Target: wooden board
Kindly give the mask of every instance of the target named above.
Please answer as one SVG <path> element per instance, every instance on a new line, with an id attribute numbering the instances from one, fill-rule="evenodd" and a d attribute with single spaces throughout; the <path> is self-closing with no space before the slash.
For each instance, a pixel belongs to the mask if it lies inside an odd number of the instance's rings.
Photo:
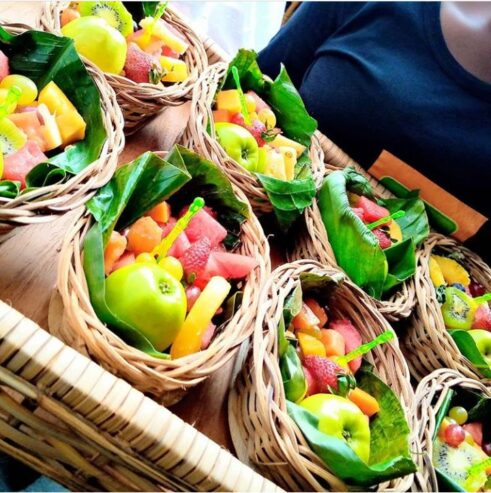
<path id="1" fill-rule="evenodd" d="M 0 246 L 0 299 L 8 303 L 43 327 L 47 328 L 48 307 L 51 294 L 55 285 L 57 262 L 61 244 L 65 233 L 76 217 L 77 210 L 61 217 L 46 225 L 28 226 L 16 230 L 14 236 Z M 226 416 L 226 399 L 233 365 L 233 360 L 203 384 L 194 389 L 178 404 L 171 409 L 183 419 L 191 424 L 222 446 L 232 449 Z M 127 140 L 126 148 L 120 159 L 121 163 L 127 162 L 147 150 L 166 150 L 170 148 L 187 121 L 189 106 L 188 104 L 175 108 L 170 108 L 160 115 L 142 130 Z M 25 23 L 31 26 L 35 25 L 43 2 L 16 2 L 0 2 L 0 20 L 8 22 Z"/>

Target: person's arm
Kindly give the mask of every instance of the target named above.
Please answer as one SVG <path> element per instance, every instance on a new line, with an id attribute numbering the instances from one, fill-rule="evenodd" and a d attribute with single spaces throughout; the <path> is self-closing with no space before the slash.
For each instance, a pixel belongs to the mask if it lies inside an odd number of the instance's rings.
<path id="1" fill-rule="evenodd" d="M 278 73 L 282 62 L 285 66 L 294 84 L 299 88 L 305 72 L 312 62 L 316 52 L 320 45 L 332 35 L 352 13 L 360 9 L 364 3 L 349 2 L 303 2 L 284 26 L 271 41 L 268 46 L 260 52 L 258 62 L 263 72 L 274 79 Z"/>

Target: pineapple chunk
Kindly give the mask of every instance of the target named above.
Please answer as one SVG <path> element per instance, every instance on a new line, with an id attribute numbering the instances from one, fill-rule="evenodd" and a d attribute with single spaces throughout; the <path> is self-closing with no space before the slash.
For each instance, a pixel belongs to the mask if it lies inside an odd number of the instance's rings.
<path id="1" fill-rule="evenodd" d="M 169 57 L 161 56 L 160 58 L 161 68 L 165 71 L 165 75 L 161 78 L 163 82 L 169 82 L 173 83 L 182 82 L 186 80 L 189 76 L 187 67 L 184 61 Z"/>
<path id="2" fill-rule="evenodd" d="M 284 163 L 286 179 L 288 182 L 294 179 L 295 170 L 295 166 L 297 162 L 297 158 L 296 151 L 293 147 L 285 146 L 279 146 L 279 150 L 282 155 L 284 159 Z"/>
<path id="3" fill-rule="evenodd" d="M 275 148 L 278 148 L 283 146 L 287 147 L 291 147 L 296 150 L 297 158 L 305 151 L 306 147 L 280 134 L 271 142 L 269 142 L 269 145 Z"/>
<path id="4" fill-rule="evenodd" d="M 55 82 L 51 81 L 40 91 L 38 99 L 39 104 L 45 104 L 51 114 L 56 116 L 70 112 L 77 112 L 75 107 L 60 88 L 59 88 Z"/>
<path id="5" fill-rule="evenodd" d="M 140 21 L 140 26 L 145 30 L 151 29 L 152 36 L 154 36 L 162 40 L 165 44 L 167 46 L 175 52 L 179 54 L 185 53 L 189 46 L 183 39 L 176 34 L 172 32 L 168 25 L 161 19 L 154 23 L 154 19 L 151 17 L 146 17 Z"/>
<path id="6" fill-rule="evenodd" d="M 239 93 L 235 88 L 230 90 L 226 90 L 220 91 L 217 95 L 216 106 L 218 110 L 227 110 L 232 115 L 241 112 L 241 103 Z"/>
<path id="7" fill-rule="evenodd" d="M 86 123 L 77 111 L 73 112 L 66 113 L 56 116 L 56 121 L 61 134 L 64 146 L 83 139 L 85 138 Z"/>
<path id="8" fill-rule="evenodd" d="M 287 179 L 285 171 L 285 161 L 283 155 L 278 151 L 272 149 L 267 152 L 266 161 L 266 165 L 265 174 L 272 177 L 276 178 L 280 180 L 286 181 Z"/>
<path id="9" fill-rule="evenodd" d="M 63 141 L 57 122 L 55 118 L 50 112 L 47 106 L 43 103 L 39 104 L 37 109 L 37 113 L 42 125 L 41 129 L 41 133 L 43 137 L 45 143 L 45 147 L 46 151 L 54 149 L 62 145 Z"/>
<path id="10" fill-rule="evenodd" d="M 394 220 L 392 220 L 389 224 L 388 229 L 389 227 L 389 235 L 391 239 L 397 242 L 401 242 L 403 238 L 402 231 L 398 223 Z"/>

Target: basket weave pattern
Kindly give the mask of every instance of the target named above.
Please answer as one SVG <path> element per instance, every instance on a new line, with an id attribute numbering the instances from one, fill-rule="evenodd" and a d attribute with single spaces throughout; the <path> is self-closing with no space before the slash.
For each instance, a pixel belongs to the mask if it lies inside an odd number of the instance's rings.
<path id="1" fill-rule="evenodd" d="M 293 261 L 299 259 L 312 258 L 327 266 L 339 267 L 333 252 L 316 200 L 304 213 L 305 228 L 296 243 L 294 251 L 290 252 L 288 258 Z M 394 196 L 374 179 L 330 140 L 320 133 L 319 142 L 323 150 L 325 162 L 325 177 L 335 171 L 352 165 L 359 173 L 368 178 L 376 197 L 381 198 L 390 198 Z M 381 313 L 390 321 L 398 321 L 409 317 L 413 311 L 416 301 L 415 280 L 411 278 L 403 283 L 386 301 L 374 300 Z"/>
<path id="2" fill-rule="evenodd" d="M 278 361 L 277 328 L 282 314 L 285 300 L 297 284 L 301 273 L 308 272 L 324 275 L 333 275 L 337 270 L 324 267 L 315 261 L 305 260 L 283 265 L 275 270 L 264 286 L 261 295 L 262 303 L 258 309 L 254 325 L 253 346 L 229 400 L 229 419 L 235 448 L 239 458 L 252 464 L 263 474 L 288 490 L 323 491 L 327 488 L 334 491 L 344 490 L 347 486 L 329 471 L 319 457 L 311 450 L 297 425 L 287 414 L 285 393 Z M 377 311 L 371 299 L 347 279 L 333 294 L 330 306 L 331 311 L 336 318 L 349 318 L 361 334 L 364 341 L 371 340 L 385 330 L 391 330 L 390 324 Z M 378 375 L 389 385 L 400 398 L 406 414 L 413 404 L 414 394 L 409 382 L 409 371 L 396 339 L 387 344 L 376 348 L 367 356 L 367 360 L 374 364 Z M 410 475 L 381 485 L 380 489 L 400 491 L 409 490 L 414 477 Z M 411 438 L 411 449 L 417 449 L 415 436 Z M 410 428 L 416 428 L 413 422 Z"/>
<path id="3" fill-rule="evenodd" d="M 275 485 L 252 471 L 211 440 L 152 400 L 53 337 L 4 303 L 0 302 L 0 449 L 75 491 L 281 491 Z"/>
<path id="4" fill-rule="evenodd" d="M 464 255 L 466 265 L 472 278 L 483 285 L 487 292 L 491 291 L 491 268 L 486 264 L 475 254 L 453 239 L 435 233 L 430 236 L 423 249 L 419 251 L 417 256 L 418 266 L 415 278 L 417 301 L 415 312 L 411 320 L 403 343 L 412 375 L 419 380 L 434 370 L 444 367 L 456 370 L 466 377 L 480 380 L 491 385 L 491 379 L 484 379 L 474 365 L 463 356 L 447 330 L 441 312 L 441 307 L 437 300 L 436 291 L 431 280 L 429 269 L 429 260 L 434 247 L 449 253 L 458 251 Z"/>
<path id="5" fill-rule="evenodd" d="M 233 183 L 243 190 L 250 201 L 255 213 L 264 214 L 272 212 L 272 205 L 258 179 L 251 173 L 246 170 L 226 153 L 217 140 L 212 114 L 212 108 L 215 96 L 220 84 L 228 69 L 228 64 L 224 62 L 218 62 L 209 67 L 199 78 L 193 90 L 192 100 L 189 121 L 182 139 L 183 145 L 195 150 L 206 158 L 220 165 L 227 173 Z M 319 136 L 317 131 L 312 140 L 309 157 L 312 163 L 312 172 L 318 187 L 322 180 L 324 170 L 322 149 L 319 144 Z"/>
<path id="6" fill-rule="evenodd" d="M 132 134 L 145 125 L 148 119 L 161 111 L 167 106 L 175 106 L 183 103 L 190 99 L 192 89 L 199 76 L 208 66 L 207 55 L 202 41 L 195 32 L 172 8 L 167 7 L 162 18 L 183 35 L 189 45 L 183 57 L 188 69 L 189 77 L 183 82 L 165 86 L 163 84 L 137 83 L 123 76 L 114 74 L 104 73 L 106 79 L 116 93 L 118 102 L 123 112 L 125 123 L 125 130 L 127 134 Z M 60 17 L 61 13 L 70 3 L 65 1 L 54 0 L 45 2 L 39 24 L 46 30 L 57 34 L 61 33 Z"/>
<path id="7" fill-rule="evenodd" d="M 92 216 L 86 211 L 78 220 L 66 236 L 63 244 L 59 262 L 57 286 L 63 300 L 65 323 L 50 323 L 50 331 L 71 346 L 91 357 L 113 373 L 126 379 L 138 389 L 153 396 L 166 405 L 170 405 L 182 398 L 186 390 L 201 382 L 225 364 L 233 357 L 243 341 L 249 337 L 252 330 L 251 322 L 258 307 L 260 287 L 270 272 L 269 246 L 258 220 L 251 212 L 250 217 L 242 226 L 240 253 L 255 258 L 259 264 L 249 275 L 244 285 L 242 303 L 231 320 L 216 330 L 217 334 L 207 349 L 177 360 L 165 360 L 155 358 L 127 345 L 98 319 L 90 302 L 82 261 L 82 252 L 85 235 L 92 223 Z M 240 200 L 248 203 L 241 191 L 234 189 L 236 194 Z"/>
<path id="8" fill-rule="evenodd" d="M 418 431 L 421 448 L 425 452 L 417 457 L 419 469 L 415 483 L 417 489 L 413 491 L 438 491 L 436 476 L 432 463 L 433 437 L 436 430 L 436 417 L 448 392 L 454 387 L 463 387 L 480 393 L 491 398 L 491 388 L 475 380 L 467 378 L 454 370 L 446 369 L 441 369 L 435 371 L 423 379 L 418 386 L 415 396 L 415 401 L 414 415 L 419 427 Z"/>
<path id="9" fill-rule="evenodd" d="M 92 163 L 79 173 L 63 183 L 41 187 L 29 192 L 20 195 L 14 199 L 0 198 L 0 235 L 8 232 L 17 226 L 31 224 L 44 223 L 54 219 L 57 215 L 76 208 L 83 204 L 95 193 L 96 189 L 104 185 L 112 176 L 116 168 L 119 155 L 122 151 L 125 141 L 123 131 L 124 121 L 116 100 L 115 94 L 98 70 L 94 69 L 90 64 L 86 64 L 87 69 L 98 89 L 100 94 L 102 118 L 107 137 L 98 159 Z M 13 24 L 1 24 L 7 31 L 17 35 L 29 29 L 29 27 Z"/>

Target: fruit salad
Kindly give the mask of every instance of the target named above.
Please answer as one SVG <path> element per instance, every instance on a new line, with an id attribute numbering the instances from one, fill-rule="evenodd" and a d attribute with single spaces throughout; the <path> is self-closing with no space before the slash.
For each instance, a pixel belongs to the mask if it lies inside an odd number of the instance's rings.
<path id="1" fill-rule="evenodd" d="M 457 252 L 434 251 L 429 260 L 429 269 L 431 280 L 435 288 L 437 299 L 441 306 L 442 317 L 446 327 L 454 339 L 461 352 L 486 376 L 491 377 L 491 307 L 489 303 L 491 299 L 491 293 L 486 293 L 486 289 L 472 277 L 465 265 L 465 257 Z"/>
<path id="2" fill-rule="evenodd" d="M 257 264 L 256 259 L 229 250 L 239 246 L 240 223 L 245 220 L 246 206 L 236 198 L 226 178 L 213 164 L 200 159 L 198 155 L 177 146 L 165 161 L 150 153 L 119 169 L 114 179 L 86 205 L 98 220 L 85 243 L 84 264 L 92 301 L 98 315 L 113 328 L 129 340 L 128 331 L 132 331 L 132 344 L 158 357 L 180 358 L 207 348 L 213 338 L 217 328 L 230 317 L 230 307 L 226 302 L 234 297 L 244 280 Z M 110 219 L 105 216 L 107 196 L 114 192 L 116 185 L 118 189 L 109 206 Z M 189 196 L 203 192 L 203 197 L 198 196 L 189 204 Z M 98 264 L 98 251 L 103 255 L 103 261 Z M 207 194 L 211 194 L 210 205 L 206 205 Z M 104 252 L 99 251 L 101 239 L 104 246 Z M 218 188 L 223 197 L 217 199 Z M 185 163 L 176 167 L 172 162 Z M 145 179 L 141 179 L 142 168 Z"/>
<path id="3" fill-rule="evenodd" d="M 148 7 L 152 11 L 152 15 L 145 15 L 136 23 L 132 15 L 121 1 L 83 1 L 73 2 L 61 14 L 62 35 L 74 39 L 76 48 L 80 54 L 87 58 L 105 72 L 112 74 L 122 75 L 136 83 L 171 84 L 182 82 L 189 78 L 188 69 L 183 57 L 189 46 L 184 36 L 162 18 L 167 3 L 156 3 L 151 7 L 141 5 L 143 15 Z M 142 2 L 134 2 L 140 6 Z"/>
<path id="4" fill-rule="evenodd" d="M 429 227 L 424 204 L 415 191 L 406 198 L 381 199 L 377 200 L 367 179 L 352 168 L 331 172 L 326 178 L 318 193 L 318 205 L 330 244 L 338 264 L 356 284 L 365 290 L 371 296 L 379 300 L 389 296 L 400 284 L 414 275 L 416 267 L 415 251 L 417 246 L 427 238 Z"/>
<path id="5" fill-rule="evenodd" d="M 491 415 L 489 411 L 491 400 L 482 397 L 468 390 L 458 389 L 449 394 L 450 399 L 446 401 L 437 418 L 437 431 L 433 444 L 433 464 L 437 472 L 441 491 L 467 491 L 474 492 L 491 490 L 491 432 L 490 421 Z"/>
<path id="6" fill-rule="evenodd" d="M 221 89 L 217 91 L 213 105 L 213 127 L 217 138 L 224 151 L 242 168 L 256 175 L 271 202 L 282 229 L 287 229 L 311 203 L 315 193 L 315 185 L 313 180 L 309 152 L 312 137 L 317 127 L 317 122 L 308 115 L 302 100 L 288 76 L 284 67 L 275 81 L 271 81 L 262 74 L 256 61 L 257 53 L 241 49 L 230 64 Z"/>
<path id="7" fill-rule="evenodd" d="M 285 303 L 284 318 L 279 328 L 279 342 L 280 366 L 289 412 L 309 442 L 315 443 L 314 450 L 323 458 L 330 469 L 337 473 L 333 458 L 328 451 L 336 450 L 336 454 L 344 455 L 343 461 L 353 461 L 353 468 L 359 468 L 360 477 L 355 479 L 344 471 L 340 473 L 340 478 L 354 484 L 367 486 L 381 480 L 403 476 L 415 469 L 408 451 L 407 437 L 409 430 L 400 404 L 396 396 L 373 372 L 371 365 L 362 360 L 362 356 L 377 346 L 391 340 L 394 336 L 393 331 L 387 331 L 363 345 L 361 335 L 351 321 L 330 310 L 325 298 L 319 298 L 316 291 L 302 293 L 298 287 Z M 372 465 L 376 470 L 379 458 L 375 450 L 381 427 L 397 429 L 398 450 L 388 450 L 395 462 L 400 459 L 406 466 L 389 471 L 380 466 L 380 476 L 368 472 Z M 312 285 L 312 275 L 307 282 Z"/>
<path id="8" fill-rule="evenodd" d="M 48 157 L 85 138 L 86 122 L 69 99 L 53 80 L 40 89 L 33 80 L 23 75 L 11 73 L 8 57 L 0 49 L 0 142 L 2 157 L 0 165 L 0 180 L 5 180 L 19 184 L 21 190 L 26 188 L 26 178 L 29 172 L 39 164 L 48 161 Z"/>

